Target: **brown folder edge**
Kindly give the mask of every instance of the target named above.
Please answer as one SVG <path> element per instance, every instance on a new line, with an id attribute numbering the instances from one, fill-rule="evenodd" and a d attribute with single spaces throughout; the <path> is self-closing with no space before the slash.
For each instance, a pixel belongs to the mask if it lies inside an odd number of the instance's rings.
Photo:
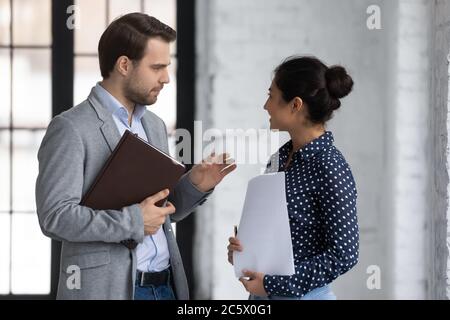
<path id="1" fill-rule="evenodd" d="M 186 173 L 186 166 L 181 162 L 174 158 L 169 154 L 165 152 L 157 147 L 151 144 L 140 137 L 136 134 L 134 134 L 137 139 L 142 143 L 153 148 L 154 149 L 167 157 L 171 160 L 184 168 L 184 169 Z"/>
<path id="2" fill-rule="evenodd" d="M 103 176 L 106 170 L 109 166 L 110 164 L 117 154 L 118 150 L 131 132 L 127 129 L 124 134 L 113 151 L 112 154 L 104 165 L 100 172 L 97 176 L 95 180 L 85 195 L 82 199 L 80 203 L 80 205 L 84 205 L 89 198 L 91 194 L 95 187 Z"/>

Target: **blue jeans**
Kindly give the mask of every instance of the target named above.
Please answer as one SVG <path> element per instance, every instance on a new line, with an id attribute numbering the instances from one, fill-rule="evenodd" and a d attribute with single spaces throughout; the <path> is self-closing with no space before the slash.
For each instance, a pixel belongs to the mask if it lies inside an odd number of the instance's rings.
<path id="1" fill-rule="evenodd" d="M 135 287 L 135 291 L 134 300 L 176 300 L 173 290 L 170 285 L 163 285 L 155 287 L 156 286 L 141 287 L 136 285 Z"/>
<path id="2" fill-rule="evenodd" d="M 134 300 L 176 300 L 174 292 L 169 280 L 166 284 L 157 286 L 152 285 L 146 286 L 140 286 L 136 281 L 135 286 Z M 168 278 L 170 279 L 171 274 Z"/>
<path id="3" fill-rule="evenodd" d="M 336 300 L 336 297 L 332 291 L 329 285 L 325 285 L 325 286 L 318 288 L 314 289 L 306 294 L 302 297 L 298 297 L 292 296 L 293 297 L 283 296 L 278 296 L 262 297 L 258 296 L 250 295 L 249 300 Z"/>

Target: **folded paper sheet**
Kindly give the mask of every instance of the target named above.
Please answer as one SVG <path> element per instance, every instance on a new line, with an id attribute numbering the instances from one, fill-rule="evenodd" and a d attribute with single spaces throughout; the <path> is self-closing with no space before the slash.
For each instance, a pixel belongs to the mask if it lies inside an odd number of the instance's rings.
<path id="1" fill-rule="evenodd" d="M 233 252 L 234 268 L 236 277 L 244 276 L 241 271 L 245 269 L 271 275 L 291 275 L 295 273 L 291 235 L 287 208 L 285 188 L 285 172 L 278 172 L 258 176 L 250 180 L 248 184 L 244 205 L 237 236 L 241 243 L 243 248 L 243 252 Z"/>

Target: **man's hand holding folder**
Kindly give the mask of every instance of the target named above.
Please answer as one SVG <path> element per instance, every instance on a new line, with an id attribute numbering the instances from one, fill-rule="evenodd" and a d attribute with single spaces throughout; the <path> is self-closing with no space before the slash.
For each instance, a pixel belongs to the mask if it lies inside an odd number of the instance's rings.
<path id="1" fill-rule="evenodd" d="M 160 207 L 156 205 L 157 202 L 168 197 L 169 193 L 169 189 L 165 189 L 147 198 L 139 204 L 140 206 L 143 218 L 144 224 L 144 235 L 154 235 L 165 221 L 167 216 L 174 213 L 176 209 L 173 204 L 167 201 L 166 206 Z"/>

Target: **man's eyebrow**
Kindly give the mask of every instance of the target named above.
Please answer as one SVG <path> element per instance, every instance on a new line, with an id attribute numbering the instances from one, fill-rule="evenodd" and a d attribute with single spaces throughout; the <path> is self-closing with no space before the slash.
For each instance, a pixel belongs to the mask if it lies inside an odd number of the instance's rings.
<path id="1" fill-rule="evenodd" d="M 152 67 L 156 67 L 158 68 L 162 67 L 166 67 L 170 65 L 172 63 L 170 62 L 167 64 L 160 63 L 151 65 Z"/>

